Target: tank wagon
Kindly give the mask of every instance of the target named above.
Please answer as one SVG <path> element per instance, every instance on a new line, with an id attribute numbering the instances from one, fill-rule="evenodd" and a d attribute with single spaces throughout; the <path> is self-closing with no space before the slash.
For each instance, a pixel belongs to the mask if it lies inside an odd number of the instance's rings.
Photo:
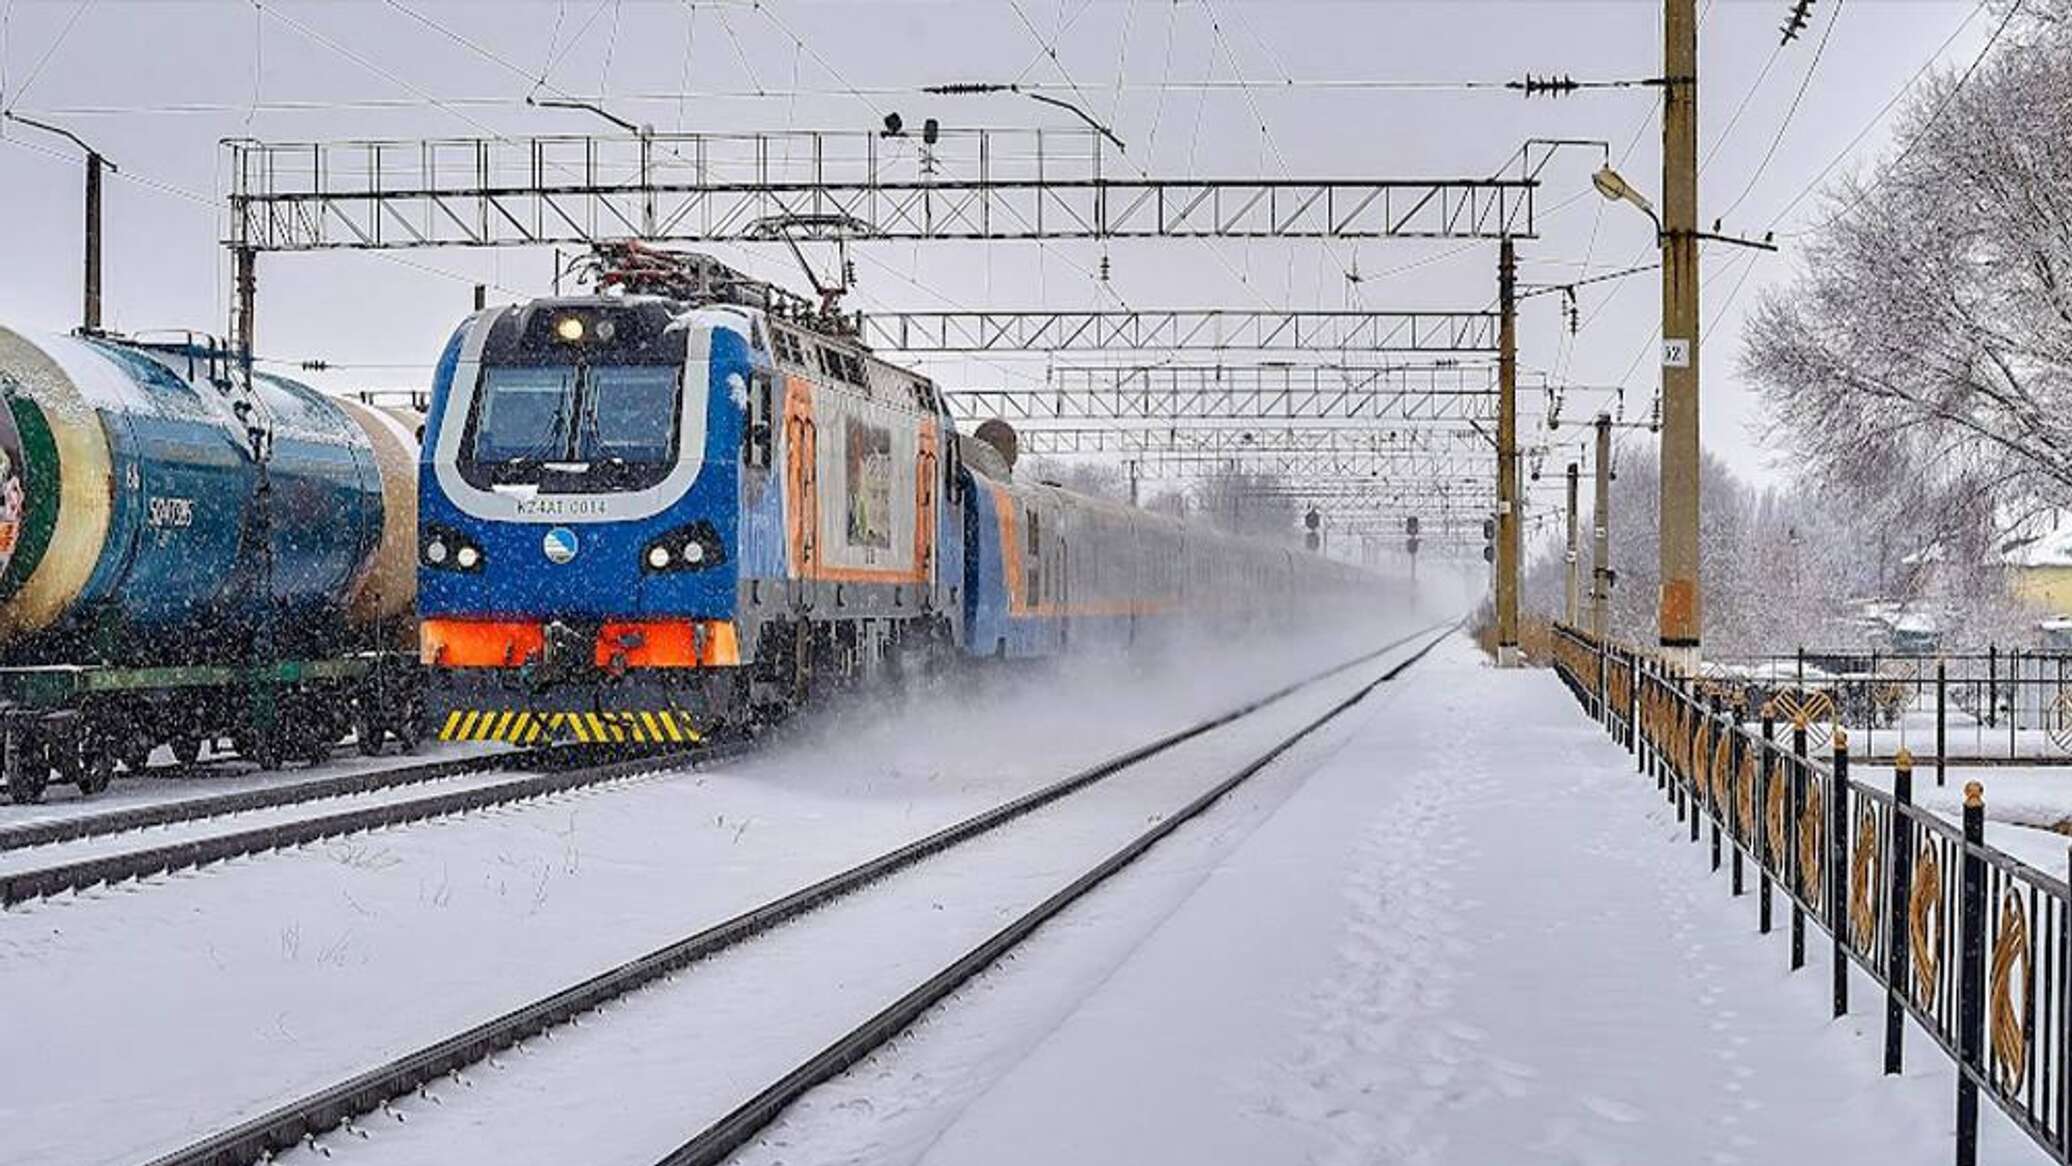
<path id="1" fill-rule="evenodd" d="M 161 744 L 186 764 L 221 737 L 262 765 L 323 756 L 352 727 L 371 751 L 390 733 L 413 743 L 419 713 L 414 621 L 416 447 L 411 422 L 268 374 L 246 375 L 223 346 L 191 338 L 161 344 L 86 334 L 45 336 L 0 330 L 0 717 L 6 784 L 15 800 L 35 800 L 52 779 L 96 792 L 119 765 L 135 770 Z"/>
<path id="2" fill-rule="evenodd" d="M 1125 644 L 1188 618 L 1256 623 L 1257 616 L 1373 585 L 1364 572 L 1275 545 L 1219 535 L 1141 511 L 1011 479 L 1011 459 L 988 443 L 960 436 L 942 395 L 928 378 L 880 359 L 860 344 L 852 321 L 704 258 L 623 244 L 600 247 L 590 272 L 598 294 L 539 299 L 477 312 L 445 347 L 430 397 L 420 476 L 419 599 L 429 721 L 442 739 L 672 743 L 781 714 L 818 691 L 877 672 L 962 657 L 1042 658 L 1087 643 Z"/>

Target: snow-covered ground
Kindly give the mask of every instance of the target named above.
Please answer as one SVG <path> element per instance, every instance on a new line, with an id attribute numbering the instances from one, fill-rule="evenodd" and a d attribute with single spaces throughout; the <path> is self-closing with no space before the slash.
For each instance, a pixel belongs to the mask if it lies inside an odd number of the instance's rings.
<path id="1" fill-rule="evenodd" d="M 1923 1034 L 1913 1033 L 1905 1076 L 1881 1077 L 1879 999 L 1860 981 L 1853 1014 L 1830 1022 L 1822 943 L 1805 972 L 1788 974 L 1783 932 L 1755 934 L 1753 896 L 1733 900 L 1654 789 L 1545 671 L 1495 673 L 1463 640 L 1444 645 L 1402 686 L 1358 708 L 1335 755 L 1291 787 L 1280 806 L 1223 848 L 1165 847 L 1026 943 L 1014 960 L 976 980 L 894 1045 L 804 1100 L 738 1159 L 753 1166 L 816 1163 L 1616 1163 L 1853 1162 L 1942 1164 L 1950 1160 L 1954 1071 Z M 1987 1105 L 1984 1160 L 2014 1163 L 2044 1159 Z"/>
<path id="2" fill-rule="evenodd" d="M 1235 641 L 1160 661 L 1092 661 L 852 707 L 811 724 L 757 755 L 707 772 L 637 779 L 487 811 L 382 830 L 168 876 L 25 904 L 0 916 L 0 1030 L 8 1047 L 37 1055 L 0 1057 L 0 1162 L 128 1162 L 151 1156 L 464 1028 L 1102 758 L 1427 623 L 1431 613 L 1396 609 L 1369 626 L 1269 650 Z"/>
<path id="3" fill-rule="evenodd" d="M 1169 813 L 1328 709 L 1385 668 L 1378 662 L 1314 686 L 1252 716 L 1197 739 L 741 947 L 724 952 L 490 1067 L 470 1070 L 463 1085 L 434 1084 L 434 1101 L 411 1099 L 397 1106 L 401 1118 L 378 1114 L 360 1123 L 367 1140 L 342 1139 L 355 1159 L 368 1164 L 537 1163 L 650 1163 L 889 1003 Z M 1270 781 L 1230 805 L 1227 823 L 1255 822 L 1279 800 Z M 1279 794 L 1320 760 L 1314 748 L 1284 766 Z M 570 1113 L 611 1113 L 609 1122 L 570 1122 Z M 1228 840 L 1226 827 L 1197 841 Z"/>

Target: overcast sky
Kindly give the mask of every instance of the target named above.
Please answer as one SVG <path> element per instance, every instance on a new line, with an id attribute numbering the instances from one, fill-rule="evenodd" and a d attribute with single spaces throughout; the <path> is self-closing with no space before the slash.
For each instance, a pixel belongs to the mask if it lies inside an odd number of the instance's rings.
<path id="1" fill-rule="evenodd" d="M 1527 138 L 1607 139 L 1617 167 L 1652 199 L 1661 186 L 1655 89 L 1607 89 L 1547 100 L 1473 85 L 1553 72 L 1602 81 L 1660 73 L 1659 3 L 1347 3 L 1031 0 L 906 3 L 357 0 L 188 3 L 105 0 L 0 0 L 0 107 L 72 127 L 122 168 L 107 194 L 107 324 L 115 329 L 226 328 L 222 139 L 424 138 L 592 131 L 588 115 L 525 107 L 535 86 L 591 97 L 662 132 L 874 128 L 887 110 L 956 127 L 1070 127 L 1072 115 L 1017 97 L 928 97 L 919 88 L 942 81 L 1024 81 L 1062 85 L 1127 142 L 1129 162 L 1157 176 L 1464 177 L 1503 171 Z M 1775 482 L 1785 471 L 1761 451 L 1758 406 L 1736 375 L 1741 315 L 1792 269 L 1789 236 L 1821 213 L 1812 185 L 1894 149 L 1881 113 L 1930 61 L 1961 68 L 1983 44 L 1993 21 L 1973 3 L 1817 0 L 1806 35 L 1779 49 L 1787 0 L 1701 0 L 1701 219 L 1747 235 L 1777 230 L 1783 255 L 1708 245 L 1702 294 L 1704 441 L 1746 477 Z M 1104 248 L 1095 242 L 860 244 L 856 307 L 1334 307 L 1482 309 L 1494 300 L 1494 243 L 1109 243 L 1110 283 L 1094 277 Z M 269 255 L 262 265 L 258 347 L 264 355 L 348 365 L 321 382 L 335 388 L 416 385 L 483 280 L 500 300 L 545 292 L 552 258 L 536 251 Z M 0 126 L 0 320 L 23 327 L 71 328 L 79 312 L 79 167 L 74 150 L 14 123 Z M 1623 387 L 1625 416 L 1645 419 L 1655 394 L 1659 283 L 1652 273 L 1582 289 L 1579 333 L 1568 335 L 1556 295 L 1530 300 L 1521 319 L 1521 363 L 1568 384 Z M 1559 283 L 1652 259 L 1651 225 L 1637 211 L 1591 193 L 1594 151 L 1572 151 L 1544 169 L 1537 238 L 1520 244 L 1524 282 Z M 1001 383 L 1041 376 L 1042 366 L 950 361 L 932 369 L 947 383 Z M 802 281 L 788 253 L 713 247 L 728 260 L 796 286 Z M 1613 393 L 1571 394 L 1555 441 L 1573 440 Z"/>

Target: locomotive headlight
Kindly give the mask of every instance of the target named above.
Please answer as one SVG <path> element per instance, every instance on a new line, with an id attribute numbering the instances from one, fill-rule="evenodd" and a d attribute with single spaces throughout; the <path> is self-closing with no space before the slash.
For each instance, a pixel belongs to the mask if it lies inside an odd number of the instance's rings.
<path id="1" fill-rule="evenodd" d="M 481 552 L 473 546 L 463 545 L 455 555 L 455 562 L 462 570 L 472 570 L 481 563 Z"/>
<path id="2" fill-rule="evenodd" d="M 666 569 L 670 565 L 671 556 L 669 550 L 665 546 L 657 545 L 648 550 L 647 561 L 651 568 L 658 570 Z"/>
<path id="3" fill-rule="evenodd" d="M 685 542 L 682 553 L 683 559 L 688 563 L 695 564 L 703 561 L 705 554 L 705 549 L 701 543 L 695 540 Z"/>
<path id="4" fill-rule="evenodd" d="M 555 335 L 564 342 L 572 344 L 580 342 L 583 338 L 585 330 L 583 320 L 579 316 L 570 315 L 562 317 L 555 325 Z"/>
<path id="5" fill-rule="evenodd" d="M 424 555 L 427 562 L 436 566 L 444 563 L 448 557 L 449 551 L 444 542 L 434 537 L 426 546 Z"/>

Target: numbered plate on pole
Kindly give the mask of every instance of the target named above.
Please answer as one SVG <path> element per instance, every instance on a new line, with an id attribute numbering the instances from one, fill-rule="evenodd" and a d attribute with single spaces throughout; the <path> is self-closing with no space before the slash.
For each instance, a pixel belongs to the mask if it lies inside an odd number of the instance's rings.
<path id="1" fill-rule="evenodd" d="M 1662 345 L 1662 363 L 1664 367 L 1679 368 L 1688 368 L 1691 364 L 1691 341 L 1685 338 L 1664 338 Z"/>

